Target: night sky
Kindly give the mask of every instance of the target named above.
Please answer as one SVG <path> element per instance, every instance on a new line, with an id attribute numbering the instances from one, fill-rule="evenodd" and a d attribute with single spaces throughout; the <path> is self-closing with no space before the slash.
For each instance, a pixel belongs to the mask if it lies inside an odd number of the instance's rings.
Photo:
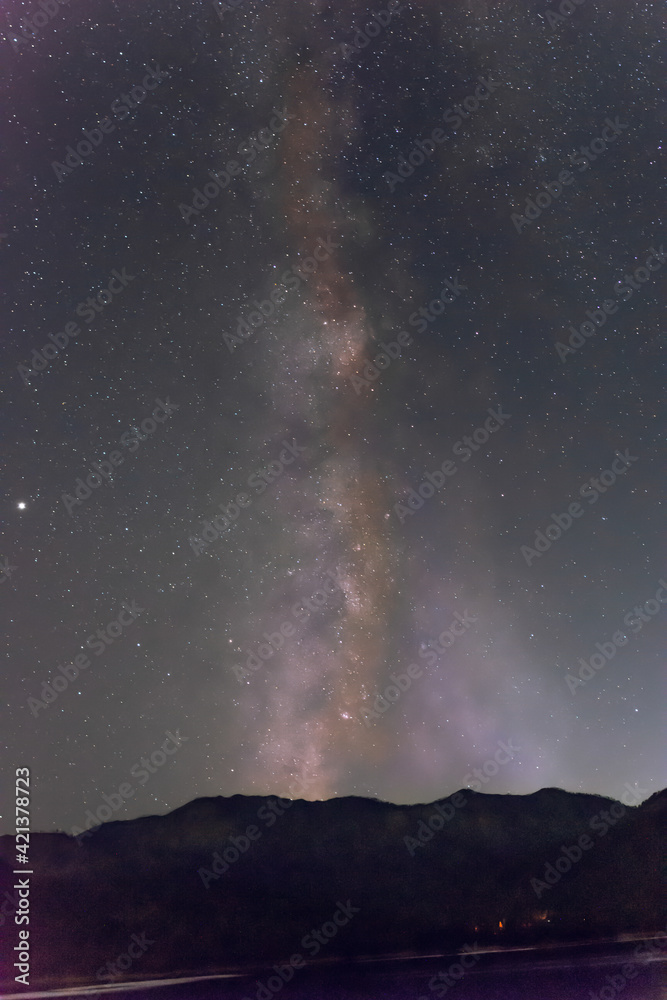
<path id="1" fill-rule="evenodd" d="M 524 795 L 547 785 L 621 798 L 627 782 L 642 800 L 666 784 L 659 744 L 667 568 L 661 531 L 661 331 L 667 247 L 663 224 L 665 117 L 658 3 L 552 4 L 539 0 L 426 0 L 371 6 L 352 0 L 243 0 L 228 4 L 95 0 L 61 6 L 4 0 L 2 13 L 3 173 L 0 250 L 3 273 L 3 489 L 0 602 L 6 627 L 5 769 L 32 768 L 32 829 L 71 831 L 125 784 L 132 787 L 113 819 L 167 812 L 200 795 L 271 794 L 314 799 L 354 794 L 403 803 L 430 801 L 464 786 Z M 518 749 L 496 766 L 499 740 Z"/>

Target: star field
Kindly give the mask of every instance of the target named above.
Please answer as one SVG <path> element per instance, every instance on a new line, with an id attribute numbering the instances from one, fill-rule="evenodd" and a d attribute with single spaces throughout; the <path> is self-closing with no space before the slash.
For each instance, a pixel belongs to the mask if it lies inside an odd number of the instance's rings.
<path id="1" fill-rule="evenodd" d="M 522 749 L 484 789 L 519 794 L 551 785 L 619 797 L 626 781 L 650 794 L 665 785 L 658 749 L 665 611 L 657 594 L 666 571 L 660 548 L 663 300 L 666 265 L 659 201 L 664 167 L 658 9 L 647 2 L 601 10 L 589 0 L 552 26 L 541 2 L 406 3 L 360 47 L 358 34 L 377 9 L 358 2 L 244 3 L 224 12 L 212 3 L 93 2 L 63 7 L 31 35 L 21 22 L 40 8 L 10 0 L 3 10 L 5 203 L 2 210 L 4 503 L 0 542 L 0 602 L 6 622 L 6 766 L 32 768 L 32 829 L 72 829 L 174 731 L 188 738 L 114 819 L 168 811 L 199 795 L 273 794 L 319 798 L 358 793 L 398 802 L 430 801 L 453 791 L 508 738 Z M 558 350 L 607 299 L 619 306 L 564 355 Z M 582 511 L 540 552 L 535 538 L 575 503 Z M 467 614 L 475 620 L 429 663 L 437 638 Z M 614 653 L 579 686 L 580 666 L 611 641 Z M 91 661 L 64 688 L 53 680 L 81 653 Z M 87 153 L 67 154 L 105 120 L 113 125 Z M 455 468 L 438 489 L 418 488 L 448 460 Z M 509 417 L 492 431 L 475 435 L 498 406 Z M 415 663 L 423 672 L 398 692 L 395 679 Z M 374 707 L 392 684 L 399 696 L 380 712 Z M 608 118 L 624 125 L 596 147 Z M 472 100 L 480 78 L 495 82 L 483 99 Z M 631 455 L 623 472 L 606 473 L 619 454 Z M 387 343 L 401 348 L 369 369 Z M 562 170 L 574 178 L 550 196 Z"/>

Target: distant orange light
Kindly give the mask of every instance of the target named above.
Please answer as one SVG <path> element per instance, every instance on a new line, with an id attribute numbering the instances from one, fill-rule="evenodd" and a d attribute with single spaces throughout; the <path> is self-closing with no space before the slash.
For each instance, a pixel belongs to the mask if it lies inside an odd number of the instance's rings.
<path id="1" fill-rule="evenodd" d="M 503 927 L 503 923 L 501 920 L 499 923 L 499 928 L 502 929 Z"/>

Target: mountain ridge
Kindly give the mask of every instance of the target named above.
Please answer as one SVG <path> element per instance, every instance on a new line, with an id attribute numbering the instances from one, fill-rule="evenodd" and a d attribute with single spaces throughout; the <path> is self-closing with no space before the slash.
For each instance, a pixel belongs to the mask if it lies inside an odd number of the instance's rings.
<path id="1" fill-rule="evenodd" d="M 265 796 L 203 796 L 164 814 L 109 821 L 77 838 L 62 832 L 30 834 L 31 932 L 40 943 L 33 956 L 33 977 L 53 985 L 53 968 L 63 969 L 58 983 L 93 983 L 105 962 L 124 951 L 133 934 L 146 934 L 152 944 L 127 976 L 232 971 L 278 961 L 296 952 L 311 930 L 326 925 L 341 906 L 357 911 L 322 949 L 322 957 L 352 960 L 361 955 L 414 954 L 457 949 L 466 944 L 512 946 L 600 939 L 661 930 L 661 850 L 667 801 L 664 789 L 635 806 L 602 796 L 547 788 L 521 796 L 461 790 L 430 803 L 396 804 L 359 796 L 313 801 Z M 4 923 L 12 894 L 14 837 L 0 837 L 0 896 Z"/>

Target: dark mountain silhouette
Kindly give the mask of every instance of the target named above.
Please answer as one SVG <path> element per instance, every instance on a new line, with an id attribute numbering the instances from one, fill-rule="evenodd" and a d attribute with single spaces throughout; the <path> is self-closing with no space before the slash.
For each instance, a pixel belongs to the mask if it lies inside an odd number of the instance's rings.
<path id="1" fill-rule="evenodd" d="M 407 806 L 354 797 L 312 802 L 243 795 L 197 799 L 168 814 L 103 824 L 80 841 L 60 832 L 30 835 L 30 898 L 31 984 L 69 985 L 111 980 L 107 963 L 126 953 L 134 935 L 149 942 L 125 972 L 112 965 L 113 975 L 132 979 L 155 975 L 264 967 L 299 953 L 307 960 L 457 950 L 466 945 L 512 945 L 612 938 L 622 933 L 648 933 L 661 929 L 661 843 L 667 792 L 656 793 L 639 806 L 628 807 L 607 798 L 550 788 L 526 796 L 481 794 L 465 790 L 436 803 Z M 7 946 L 18 942 L 12 907 L 15 862 L 14 837 L 0 837 L 0 894 Z M 324 926 L 321 948 L 304 944 L 305 935 Z M 333 916 L 347 906 L 348 920 Z"/>

